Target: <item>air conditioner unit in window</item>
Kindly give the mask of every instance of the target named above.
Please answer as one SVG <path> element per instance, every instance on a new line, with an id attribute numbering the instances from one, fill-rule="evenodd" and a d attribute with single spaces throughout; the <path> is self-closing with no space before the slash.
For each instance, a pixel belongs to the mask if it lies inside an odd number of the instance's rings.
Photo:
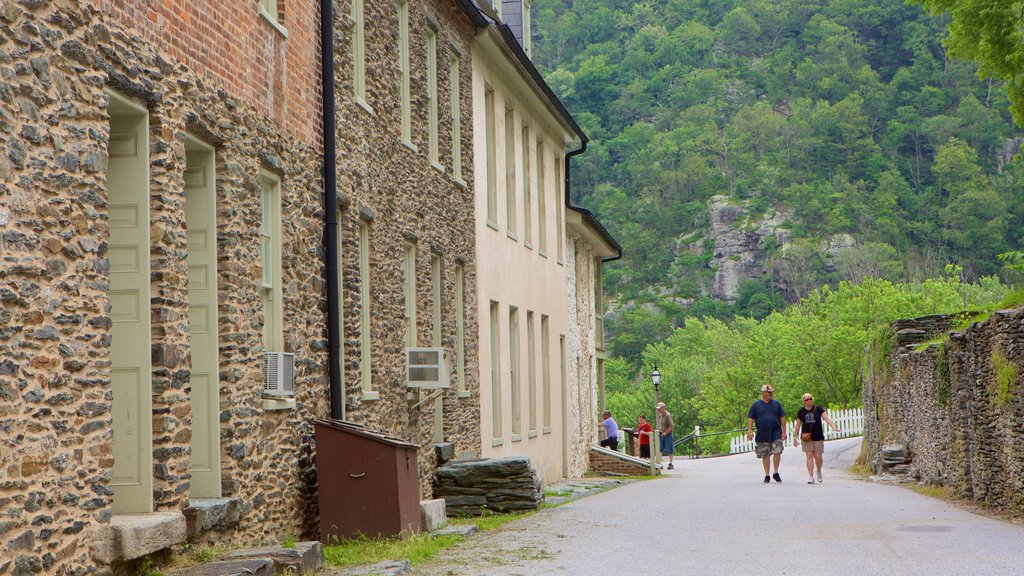
<path id="1" fill-rule="evenodd" d="M 411 388 L 432 389 L 446 388 L 450 387 L 450 367 L 451 351 L 443 348 L 407 348 L 407 386 Z"/>
<path id="2" fill-rule="evenodd" d="M 265 352 L 263 369 L 264 383 L 264 396 L 285 397 L 294 396 L 294 354 L 279 352 Z"/>

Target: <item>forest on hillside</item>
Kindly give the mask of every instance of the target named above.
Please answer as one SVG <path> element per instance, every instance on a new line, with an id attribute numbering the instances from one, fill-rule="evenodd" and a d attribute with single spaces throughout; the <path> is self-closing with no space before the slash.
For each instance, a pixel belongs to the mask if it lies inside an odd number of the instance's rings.
<path id="1" fill-rule="evenodd" d="M 1019 155 L 1024 133 L 1013 125 L 1007 90 L 1000 81 L 980 78 L 975 63 L 951 58 L 946 45 L 973 48 L 970 28 L 957 30 L 947 44 L 949 15 L 931 15 L 918 5 L 889 0 L 537 0 L 533 5 L 534 61 L 591 139 L 586 153 L 573 159 L 572 200 L 593 210 L 623 246 L 624 258 L 605 267 L 610 358 L 605 363 L 605 403 L 625 426 L 650 409 L 654 396 L 647 376 L 656 365 L 662 374 L 661 397 L 675 414 L 677 430 L 728 430 L 745 426 L 746 410 L 762 383 L 774 384 L 777 398 L 793 409 L 805 390 L 827 407 L 858 406 L 870 343 L 885 342 L 888 324 L 895 318 L 973 310 L 965 322 L 983 319 L 991 309 L 1024 304 L 1024 253 L 1024 162 Z M 723 222 L 756 239 L 760 274 L 748 274 L 729 298 L 715 298 L 718 269 L 723 265 Z M 1023 110 L 1020 86 L 1011 83 L 1014 110 Z M 998 54 L 989 54 L 989 69 L 1010 62 Z M 734 220 L 716 218 L 723 206 L 733 208 Z M 985 34 L 998 33 L 1003 20 L 991 20 Z M 946 10 L 946 0 L 915 0 Z M 725 259 L 750 257 L 725 251 Z M 761 236 L 766 221 L 776 229 Z"/>
<path id="2" fill-rule="evenodd" d="M 639 317 L 618 314 L 609 319 L 610 330 L 636 340 L 639 348 L 655 340 L 627 333 L 624 322 L 664 337 L 687 316 L 729 318 L 737 314 L 761 318 L 804 297 L 811 290 L 786 290 L 797 282 L 814 287 L 867 277 L 916 282 L 943 275 L 947 264 L 956 264 L 966 282 L 1001 271 L 997 254 L 1021 247 L 1024 234 L 1024 162 L 1017 159 L 1022 133 L 1013 126 L 1003 85 L 977 77 L 975 64 L 949 58 L 942 42 L 948 19 L 929 15 L 921 7 L 888 0 L 669 0 L 663 2 L 614 0 L 539 0 L 533 4 L 535 62 L 591 139 L 587 153 L 573 160 L 573 200 L 593 210 L 624 247 L 625 258 L 605 269 L 605 289 L 615 308 L 638 310 Z M 785 246 L 765 245 L 770 272 L 743 280 L 738 298 L 727 304 L 709 298 L 714 242 L 707 237 L 709 200 L 718 195 L 744 207 L 750 220 L 780 214 L 789 239 Z M 831 261 L 821 247 L 842 234 L 857 242 L 841 261 Z"/>

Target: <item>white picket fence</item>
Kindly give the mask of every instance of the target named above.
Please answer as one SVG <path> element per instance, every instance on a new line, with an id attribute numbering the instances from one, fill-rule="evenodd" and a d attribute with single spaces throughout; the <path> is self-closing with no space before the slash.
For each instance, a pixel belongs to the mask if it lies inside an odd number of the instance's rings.
<path id="1" fill-rule="evenodd" d="M 826 412 L 842 433 L 834 433 L 828 425 L 823 423 L 826 440 L 863 435 L 864 416 L 862 408 L 854 408 Z M 745 432 L 730 439 L 730 454 L 753 451 L 755 444 L 754 440 L 748 440 Z M 793 432 L 797 422 L 792 420 L 787 423 L 786 427 L 788 442 L 792 444 Z"/>

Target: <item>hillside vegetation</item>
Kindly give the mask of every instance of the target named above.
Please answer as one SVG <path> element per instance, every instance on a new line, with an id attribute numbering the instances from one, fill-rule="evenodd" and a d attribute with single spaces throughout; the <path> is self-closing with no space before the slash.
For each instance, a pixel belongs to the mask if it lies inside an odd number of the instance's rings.
<path id="1" fill-rule="evenodd" d="M 897 0 L 677 0 L 634 2 L 620 0 L 539 0 L 534 3 L 534 59 L 591 139 L 588 152 L 573 161 L 573 199 L 593 210 L 624 247 L 625 257 L 605 270 L 605 291 L 611 301 L 605 402 L 623 425 L 632 425 L 640 412 L 650 416 L 654 393 L 646 376 L 656 364 L 663 375 L 660 395 L 674 413 L 680 435 L 699 423 L 707 431 L 745 427 L 745 413 L 762 383 L 773 383 L 784 406 L 795 412 L 800 394 L 810 390 L 820 404 L 837 407 L 859 406 L 867 347 L 896 318 L 1021 304 L 1022 254 L 1015 252 L 1001 263 L 997 255 L 1024 247 L 1024 162 L 1017 156 L 1023 139 L 1012 123 L 1006 89 L 999 81 L 979 78 L 975 64 L 950 58 L 943 44 L 948 20 Z M 717 273 L 732 260 L 745 262 L 739 287 L 723 302 Z M 969 29 L 963 28 L 948 44 L 973 57 Z M 1020 101 L 1018 75 L 987 62 L 985 68 L 1011 80 Z"/>
<path id="2" fill-rule="evenodd" d="M 947 21 L 915 6 L 889 0 L 693 0 L 630 2 L 621 0 L 539 0 L 534 3 L 534 59 L 592 139 L 587 153 L 574 160 L 573 189 L 575 200 L 592 209 L 624 246 L 625 258 L 606 270 L 606 293 L 620 305 L 646 303 L 653 320 L 679 324 L 686 315 L 730 317 L 735 313 L 762 317 L 808 294 L 813 287 L 869 277 L 915 281 L 940 276 L 947 262 L 957 262 L 968 281 L 999 270 L 996 254 L 1021 246 L 1024 229 L 1024 162 L 1011 160 L 1019 147 L 1003 85 L 976 77 L 976 65 L 948 58 L 942 43 Z M 783 246 L 765 242 L 766 273 L 744 281 L 732 307 L 709 299 L 715 239 L 708 237 L 708 202 L 716 194 L 745 208 L 748 227 L 761 218 L 779 215 L 788 238 Z M 840 258 L 832 258 L 820 248 L 839 235 L 856 241 Z M 610 326 L 621 334 L 621 318 L 615 317 Z"/>

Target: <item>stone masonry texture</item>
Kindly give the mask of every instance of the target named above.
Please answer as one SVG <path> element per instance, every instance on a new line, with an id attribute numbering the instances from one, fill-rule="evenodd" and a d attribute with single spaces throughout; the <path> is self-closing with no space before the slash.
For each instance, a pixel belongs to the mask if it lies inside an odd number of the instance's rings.
<path id="1" fill-rule="evenodd" d="M 0 574 L 87 574 L 107 571 L 89 556 L 92 536 L 111 519 L 113 450 L 106 169 L 109 122 L 107 89 L 145 105 L 149 114 L 151 314 L 154 511 L 180 511 L 189 506 L 191 411 L 184 174 L 186 133 L 216 147 L 220 418 L 223 497 L 240 498 L 239 525 L 206 533 L 202 542 L 256 544 L 319 532 L 312 420 L 329 415 L 321 173 L 318 1 L 279 1 L 277 18 L 287 37 L 258 14 L 258 2 L 156 2 L 100 0 L 0 0 L 0 551 Z M 444 437 L 461 451 L 479 448 L 472 187 L 473 177 L 469 55 L 474 29 L 452 0 L 410 2 L 412 148 L 400 142 L 395 4 L 366 1 L 366 103 L 352 98 L 352 4 L 334 2 L 338 154 L 337 173 L 341 214 L 344 398 L 348 419 L 419 444 L 422 497 L 429 497 L 433 465 L 434 402 L 415 408 L 404 384 L 403 259 L 406 242 L 417 245 L 418 344 L 429 345 L 432 329 L 431 254 L 441 258 L 442 346 L 455 348 L 455 267 L 464 267 L 466 348 L 467 393 L 448 390 L 442 397 Z M 296 356 L 296 409 L 269 412 L 262 407 L 262 329 L 259 180 L 262 169 L 281 177 L 284 350 Z M 425 29 L 437 28 L 440 156 L 436 167 L 427 158 Z M 370 226 L 371 351 L 360 351 L 358 222 Z M 447 61 L 461 50 L 460 79 L 462 174 L 453 174 Z M 375 401 L 362 397 L 359 357 L 371 353 Z"/>
<path id="2" fill-rule="evenodd" d="M 402 141 L 397 19 L 395 2 L 366 2 L 364 8 L 366 74 L 366 98 L 361 103 L 354 94 L 350 3 L 335 2 L 335 33 L 338 189 L 342 197 L 339 230 L 342 240 L 344 366 L 346 385 L 346 419 L 418 445 L 421 498 L 430 498 L 435 464 L 434 437 L 435 401 L 413 407 L 422 397 L 406 388 L 404 266 L 406 244 L 416 246 L 417 345 L 430 346 L 432 331 L 431 257 L 435 254 L 441 261 L 441 346 L 456 349 L 455 270 L 460 264 L 464 269 L 465 348 L 454 353 L 464 355 L 468 394 L 459 394 L 454 385 L 442 394 L 443 440 L 454 443 L 456 453 L 480 448 L 475 281 L 475 247 L 473 217 L 472 105 L 470 51 L 475 29 L 452 0 L 409 2 L 411 146 Z M 426 33 L 436 25 L 439 159 L 436 166 L 428 160 Z M 369 227 L 371 306 L 370 351 L 361 350 L 360 312 L 359 222 Z M 449 61 L 461 51 L 459 72 L 462 175 L 453 174 Z M 371 353 L 371 384 L 379 399 L 365 398 L 361 385 L 360 357 Z"/>
<path id="3" fill-rule="evenodd" d="M 865 440 L 870 461 L 881 452 L 882 445 L 906 444 L 911 460 L 909 476 L 922 482 L 947 486 L 955 496 L 1018 515 L 1024 515 L 1024 386 L 1022 379 L 1024 364 L 1024 309 L 996 311 L 986 321 L 973 324 L 963 332 L 950 332 L 948 341 L 916 352 L 913 347 L 899 347 L 879 365 L 872 365 L 870 381 L 864 386 Z"/>
<path id="4" fill-rule="evenodd" d="M 257 17 L 256 7 L 231 18 L 231 28 L 219 29 L 209 15 L 194 13 L 189 34 L 178 19 L 198 3 L 179 3 L 183 12 L 164 12 L 153 3 L 97 2 L 98 7 L 68 0 L 0 0 L 0 400 L 0 573 L 87 574 L 99 570 L 88 554 L 94 529 L 111 521 L 112 450 L 106 184 L 108 120 L 106 88 L 143 104 L 149 111 L 150 162 L 153 474 L 154 511 L 179 511 L 188 506 L 191 426 L 184 176 L 186 133 L 216 145 L 222 466 L 223 494 L 243 499 L 243 520 L 231 533 L 210 534 L 212 541 L 255 543 L 316 531 L 311 418 L 327 415 L 324 288 L 322 277 L 322 201 L 316 91 L 310 82 L 318 77 L 316 2 L 288 2 L 296 22 L 310 31 L 295 30 L 284 49 L 279 33 Z M 262 409 L 259 221 L 259 174 L 265 168 L 282 178 L 284 320 L 285 348 L 297 356 L 297 409 L 270 413 Z M 248 39 L 237 54 L 205 54 L 212 35 Z M 253 62 L 230 61 L 243 55 Z"/>

